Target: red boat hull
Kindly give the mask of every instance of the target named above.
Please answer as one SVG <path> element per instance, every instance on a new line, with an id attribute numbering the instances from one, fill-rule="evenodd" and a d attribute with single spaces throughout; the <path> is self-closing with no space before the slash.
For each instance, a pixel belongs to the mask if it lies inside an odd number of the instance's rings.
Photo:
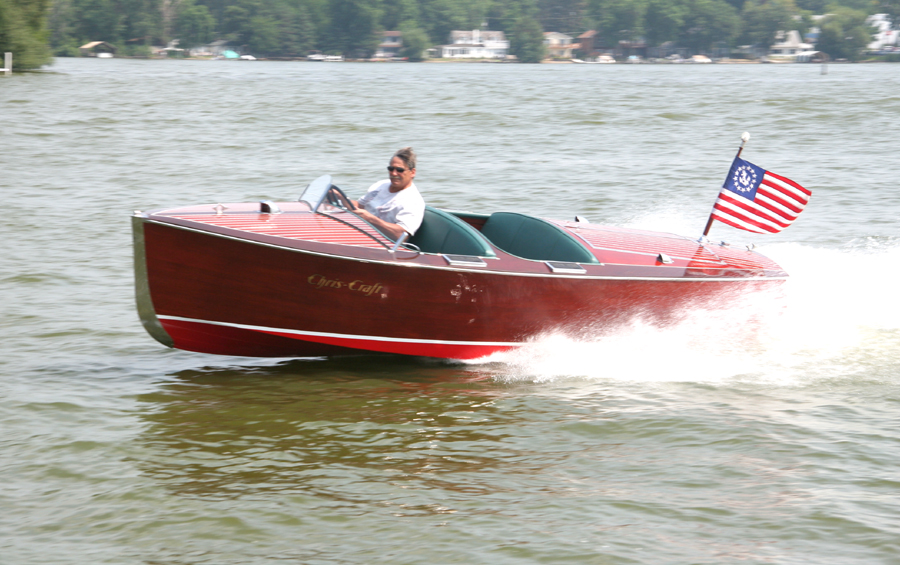
<path id="1" fill-rule="evenodd" d="M 780 283 L 784 276 L 723 276 L 701 271 L 687 263 L 673 266 L 649 262 L 645 265 L 593 265 L 582 275 L 549 273 L 544 263 L 512 257 L 499 250 L 489 268 L 450 266 L 438 256 L 392 254 L 383 248 L 354 247 L 302 240 L 290 243 L 267 237 L 244 238 L 224 228 L 216 231 L 148 214 L 134 217 L 138 304 L 144 326 L 160 342 L 179 349 L 225 355 L 296 357 L 341 355 L 374 352 L 470 360 L 517 347 L 544 333 L 557 332 L 575 336 L 623 323 L 639 315 L 663 324 L 692 308 L 711 305 L 735 295 Z"/>

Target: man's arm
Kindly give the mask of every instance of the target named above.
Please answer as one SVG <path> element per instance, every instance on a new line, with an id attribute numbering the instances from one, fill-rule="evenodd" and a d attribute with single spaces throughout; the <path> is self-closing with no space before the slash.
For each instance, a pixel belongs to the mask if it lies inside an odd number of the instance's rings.
<path id="1" fill-rule="evenodd" d="M 404 228 L 398 224 L 387 222 L 369 212 L 363 208 L 357 208 L 353 212 L 377 228 L 383 233 L 395 241 L 399 239 L 405 232 Z"/>

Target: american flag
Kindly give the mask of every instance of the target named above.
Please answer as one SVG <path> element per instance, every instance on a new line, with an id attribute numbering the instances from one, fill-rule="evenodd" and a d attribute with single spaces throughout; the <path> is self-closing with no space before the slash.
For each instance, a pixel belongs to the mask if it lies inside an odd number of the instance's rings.
<path id="1" fill-rule="evenodd" d="M 737 228 L 757 233 L 777 233 L 791 224 L 798 216 L 810 199 L 811 192 L 794 181 L 767 171 L 743 159 L 735 158 L 725 182 L 713 209 L 712 217 L 722 222 Z"/>

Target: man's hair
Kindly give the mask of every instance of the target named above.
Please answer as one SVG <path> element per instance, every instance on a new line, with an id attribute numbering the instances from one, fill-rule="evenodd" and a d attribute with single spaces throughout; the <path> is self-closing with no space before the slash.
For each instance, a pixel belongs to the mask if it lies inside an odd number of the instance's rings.
<path id="1" fill-rule="evenodd" d="M 396 152 L 393 157 L 396 157 L 402 160 L 406 166 L 410 169 L 416 169 L 416 155 L 414 151 L 411 147 L 404 147 Z"/>

